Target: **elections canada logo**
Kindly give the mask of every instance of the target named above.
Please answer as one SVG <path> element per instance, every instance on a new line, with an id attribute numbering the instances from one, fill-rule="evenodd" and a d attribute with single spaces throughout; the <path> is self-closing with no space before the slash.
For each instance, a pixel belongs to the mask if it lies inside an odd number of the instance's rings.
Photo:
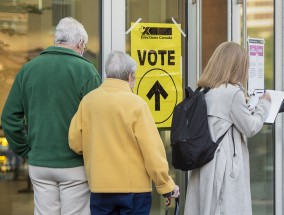
<path id="1" fill-rule="evenodd" d="M 141 39 L 172 39 L 172 28 L 160 27 L 147 27 L 141 26 L 139 29 L 139 30 L 141 34 Z"/>

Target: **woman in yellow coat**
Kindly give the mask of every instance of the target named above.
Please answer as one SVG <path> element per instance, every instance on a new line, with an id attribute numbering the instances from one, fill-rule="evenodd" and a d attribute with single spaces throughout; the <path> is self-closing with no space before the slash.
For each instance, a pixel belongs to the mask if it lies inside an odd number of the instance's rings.
<path id="1" fill-rule="evenodd" d="M 83 154 L 87 176 L 91 193 L 91 210 L 92 214 L 107 214 L 117 212 L 123 214 L 149 214 L 151 206 L 151 185 L 153 180 L 158 192 L 167 196 L 177 197 L 179 194 L 179 189 L 168 174 L 168 165 L 163 144 L 147 104 L 144 100 L 132 92 L 135 82 L 136 63 L 130 56 L 122 52 L 116 51 L 110 54 L 106 62 L 106 79 L 100 87 L 86 95 L 81 102 L 78 110 L 71 122 L 69 133 L 69 145 L 77 154 Z"/>

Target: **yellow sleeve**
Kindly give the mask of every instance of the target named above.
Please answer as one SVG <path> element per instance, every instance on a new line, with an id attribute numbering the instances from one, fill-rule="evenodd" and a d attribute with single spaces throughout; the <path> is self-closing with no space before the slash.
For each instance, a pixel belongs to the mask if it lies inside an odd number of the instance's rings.
<path id="1" fill-rule="evenodd" d="M 68 137 L 69 141 L 69 145 L 72 150 L 78 154 L 82 154 L 83 153 L 82 140 L 82 102 L 81 102 L 77 111 L 73 117 L 69 128 L 69 133 Z"/>
<path id="2" fill-rule="evenodd" d="M 169 193 L 174 190 L 175 184 L 171 177 L 168 175 L 169 169 L 168 163 L 166 157 L 165 149 L 152 116 L 150 111 L 147 105 L 144 105 L 143 109 L 142 109 L 134 128 L 135 135 L 140 148 L 143 155 L 144 160 L 146 169 L 149 175 L 153 181 L 156 187 L 157 192 L 161 194 Z"/>

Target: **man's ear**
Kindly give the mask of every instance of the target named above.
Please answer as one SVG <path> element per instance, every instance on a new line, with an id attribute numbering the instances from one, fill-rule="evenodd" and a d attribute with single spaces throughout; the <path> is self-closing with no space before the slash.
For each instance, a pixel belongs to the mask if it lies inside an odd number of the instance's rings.
<path id="1" fill-rule="evenodd" d="M 132 81 L 132 77 L 130 76 L 132 76 L 131 73 L 130 73 L 128 77 L 128 82 Z"/>

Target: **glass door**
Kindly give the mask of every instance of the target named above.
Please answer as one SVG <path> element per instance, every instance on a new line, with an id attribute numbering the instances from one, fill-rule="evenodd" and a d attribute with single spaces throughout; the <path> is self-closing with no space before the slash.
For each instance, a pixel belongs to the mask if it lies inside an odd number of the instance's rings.
<path id="1" fill-rule="evenodd" d="M 247 37 L 256 38 L 260 38 L 265 40 L 265 89 L 275 89 L 274 55 L 275 51 L 274 40 L 275 37 L 274 32 L 274 8 L 275 0 L 243 0 L 235 1 L 231 0 L 225 1 L 221 0 L 211 1 L 207 1 L 197 0 L 188 5 L 190 15 L 188 20 L 189 28 L 189 53 L 188 61 L 192 63 L 189 64 L 188 83 L 195 84 L 216 47 L 221 43 L 225 41 L 234 41 L 246 47 Z M 275 179 L 276 173 L 275 168 L 276 164 L 275 149 L 275 141 L 276 143 L 275 132 L 276 128 L 272 125 L 264 125 L 263 129 L 253 138 L 248 139 L 248 146 L 250 153 L 250 168 L 251 190 L 253 214 L 264 215 L 275 214 L 276 205 L 281 214 L 281 198 L 278 198 L 278 207 L 275 199 L 277 186 L 282 188 L 282 181 L 281 175 Z M 280 188 L 278 196 L 282 196 L 282 191 Z M 277 179 L 279 184 L 274 184 Z M 283 171 L 280 167 L 277 171 Z M 277 160 L 280 162 L 282 157 Z M 197 71 L 197 75 L 196 73 L 190 71 Z"/>
<path id="2" fill-rule="evenodd" d="M 179 24 L 181 24 L 181 28 L 186 35 L 187 31 L 187 7 L 188 1 L 184 0 L 157 0 L 153 1 L 149 0 L 126 0 L 126 31 L 131 28 L 131 22 L 134 23 L 140 18 L 142 18 L 141 23 L 169 23 L 173 24 L 173 19 Z M 185 200 L 185 172 L 176 171 L 172 166 L 171 161 L 170 132 L 169 128 L 164 129 L 159 129 L 163 142 L 165 146 L 167 156 L 170 168 L 170 174 L 176 183 L 180 186 L 181 192 L 181 197 L 180 214 L 184 213 L 183 212 L 183 204 Z M 165 199 L 160 195 L 153 188 L 153 199 L 152 204 L 151 215 L 165 214 Z M 183 80 L 186 75 L 187 67 L 187 61 L 184 59 L 187 59 L 187 36 L 185 37 L 181 36 L 182 40 L 181 50 L 182 60 L 181 64 Z M 130 34 L 126 34 L 126 52 L 131 53 L 131 41 Z M 169 214 L 173 214 L 174 210 L 174 201 L 169 209 Z M 183 81 L 183 85 L 185 84 Z"/>
<path id="3" fill-rule="evenodd" d="M 274 0 L 264 0 L 260 1 L 256 0 L 224 1 L 202 1 L 201 29 L 201 53 L 201 72 L 215 48 L 221 43 L 228 40 L 234 41 L 247 48 L 247 37 L 265 39 L 265 51 L 264 55 L 265 69 L 265 76 L 264 80 L 266 89 L 275 89 L 274 57 Z M 272 125 L 264 125 L 263 129 L 256 135 L 252 138 L 248 139 L 248 146 L 250 154 L 250 175 L 252 203 L 253 214 L 266 215 L 275 214 L 275 150 L 275 127 Z"/>
<path id="4" fill-rule="evenodd" d="M 265 125 L 261 131 L 254 137 L 248 140 L 248 147 L 250 152 L 251 188 L 252 202 L 253 214 L 264 215 L 270 215 L 275 214 L 275 188 L 275 129 L 274 125 Z M 265 0 L 261 1 L 253 0 L 246 0 L 246 23 L 247 37 L 256 38 L 260 38 L 265 40 L 264 59 L 265 89 L 275 89 L 274 56 L 274 0 Z"/>

